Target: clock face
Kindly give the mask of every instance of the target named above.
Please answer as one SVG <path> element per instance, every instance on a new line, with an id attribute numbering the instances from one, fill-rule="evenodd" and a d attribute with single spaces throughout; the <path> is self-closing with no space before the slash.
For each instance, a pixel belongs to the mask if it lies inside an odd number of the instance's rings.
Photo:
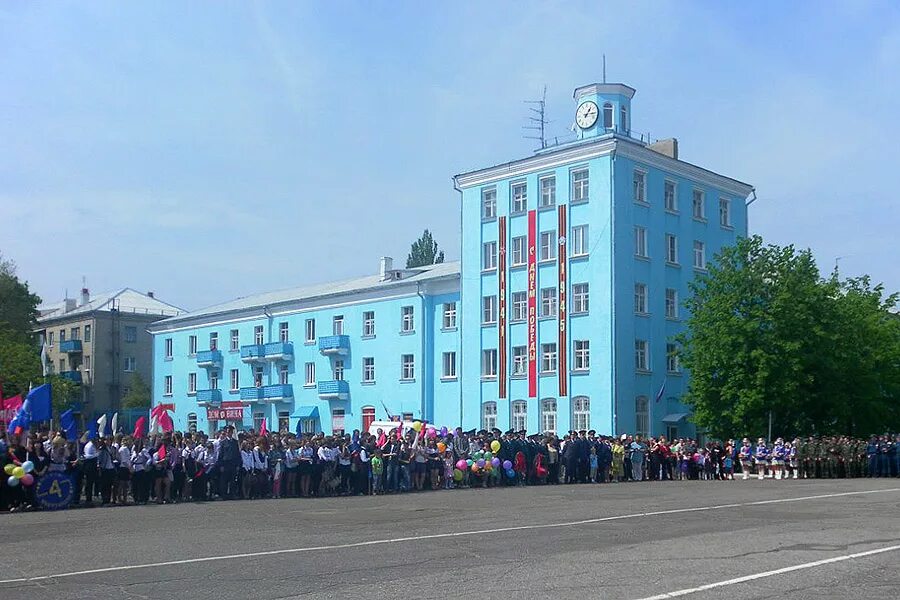
<path id="1" fill-rule="evenodd" d="M 586 101 L 577 108 L 576 115 L 576 124 L 582 129 L 587 129 L 593 126 L 596 122 L 598 118 L 599 112 L 597 104 L 592 101 Z"/>

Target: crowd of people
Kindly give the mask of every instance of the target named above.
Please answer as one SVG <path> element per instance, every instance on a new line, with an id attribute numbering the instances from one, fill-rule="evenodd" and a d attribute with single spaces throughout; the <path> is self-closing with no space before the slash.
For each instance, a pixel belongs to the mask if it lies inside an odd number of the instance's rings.
<path id="1" fill-rule="evenodd" d="M 441 431 L 416 423 L 417 427 L 342 435 L 238 432 L 230 425 L 211 437 L 199 432 L 170 432 L 138 437 L 120 434 L 68 441 L 60 431 L 34 431 L 17 437 L 0 429 L 0 465 L 8 474 L 25 465 L 36 480 L 51 472 L 65 472 L 74 484 L 73 505 L 112 505 L 269 498 L 391 494 L 446 489 L 585 483 L 608 483 L 651 480 L 731 480 L 736 478 L 778 479 L 860 477 L 897 477 L 900 473 L 900 436 L 874 436 L 869 440 L 838 438 L 777 439 L 771 445 L 761 438 L 698 443 L 695 439 L 633 436 L 597 436 L 595 431 L 572 431 L 561 438 L 553 434 L 527 435 L 525 431 Z M 0 477 L 0 510 L 26 510 L 36 507 L 35 486 L 18 485 Z"/>

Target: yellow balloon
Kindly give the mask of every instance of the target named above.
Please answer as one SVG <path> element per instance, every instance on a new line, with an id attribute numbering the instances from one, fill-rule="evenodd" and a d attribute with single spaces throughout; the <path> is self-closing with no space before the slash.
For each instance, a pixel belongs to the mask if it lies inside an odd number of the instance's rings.
<path id="1" fill-rule="evenodd" d="M 491 446 L 492 451 L 496 453 L 497 452 L 501 449 L 501 445 L 499 441 L 496 440 L 492 441 Z"/>
<path id="2" fill-rule="evenodd" d="M 6 465 L 5 464 L 4 471 L 6 475 L 12 475 L 14 468 L 15 470 L 15 465 L 11 463 Z"/>
<path id="3" fill-rule="evenodd" d="M 15 478 L 20 479 L 26 474 L 24 469 L 20 466 L 17 466 L 13 469 L 12 474 Z"/>
<path id="4" fill-rule="evenodd" d="M 422 423 L 418 421 L 415 421 L 412 426 L 412 427 L 416 432 L 420 432 L 422 428 Z"/>
<path id="5" fill-rule="evenodd" d="M 439 442 L 438 444 L 437 442 L 437 447 L 438 451 L 442 453 L 445 452 L 446 448 L 446 446 L 443 442 Z"/>

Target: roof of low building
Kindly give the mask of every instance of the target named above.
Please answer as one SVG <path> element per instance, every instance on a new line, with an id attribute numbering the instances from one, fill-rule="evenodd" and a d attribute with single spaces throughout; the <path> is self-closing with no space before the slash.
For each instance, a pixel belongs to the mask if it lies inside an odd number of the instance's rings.
<path id="1" fill-rule="evenodd" d="M 460 263 L 456 261 L 403 269 L 391 269 L 392 273 L 399 274 L 398 278 L 383 279 L 381 275 L 377 274 L 335 282 L 317 284 L 249 295 L 156 322 L 153 327 L 163 327 L 173 324 L 202 317 L 263 308 L 294 302 L 346 294 L 352 294 L 378 290 L 388 290 L 413 283 L 423 283 L 448 278 L 458 277 L 460 272 Z"/>
<path id="2" fill-rule="evenodd" d="M 129 288 L 124 288 L 119 290 L 92 295 L 87 303 L 79 305 L 80 299 L 69 299 L 54 303 L 45 304 L 38 307 L 40 315 L 38 319 L 38 323 L 59 319 L 67 319 L 72 317 L 85 316 L 90 313 L 99 311 L 106 312 L 117 310 L 121 313 L 148 315 L 167 316 L 175 316 L 185 313 L 183 309 L 167 303 L 149 295 Z"/>

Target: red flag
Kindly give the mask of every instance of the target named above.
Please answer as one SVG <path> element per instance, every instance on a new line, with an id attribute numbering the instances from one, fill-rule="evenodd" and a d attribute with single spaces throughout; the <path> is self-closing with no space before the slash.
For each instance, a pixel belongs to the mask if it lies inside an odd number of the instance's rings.
<path id="1" fill-rule="evenodd" d="M 0 421 L 8 422 L 15 418 L 16 413 L 23 403 L 21 395 L 18 395 L 5 399 L 0 398 Z"/>
<path id="2" fill-rule="evenodd" d="M 155 406 L 151 408 L 150 415 L 152 417 L 157 416 L 155 417 L 159 418 L 161 414 L 165 412 L 165 408 L 161 404 Z"/>
<path id="3" fill-rule="evenodd" d="M 136 420 L 133 436 L 134 439 L 140 439 L 145 437 L 146 427 L 146 416 L 141 416 Z"/>
<path id="4" fill-rule="evenodd" d="M 259 433 L 258 435 L 261 437 L 265 437 L 269 434 L 268 433 L 266 422 L 266 418 L 263 418 L 262 422 L 260 426 Z"/>
<path id="5" fill-rule="evenodd" d="M 174 424 L 172 420 L 167 411 L 163 411 L 160 415 L 158 419 L 159 424 L 163 431 L 164 432 L 170 432 L 174 430 Z"/>
<path id="6" fill-rule="evenodd" d="M 162 444 L 159 448 L 157 452 L 158 458 L 160 460 L 165 460 L 167 454 L 166 445 Z"/>

